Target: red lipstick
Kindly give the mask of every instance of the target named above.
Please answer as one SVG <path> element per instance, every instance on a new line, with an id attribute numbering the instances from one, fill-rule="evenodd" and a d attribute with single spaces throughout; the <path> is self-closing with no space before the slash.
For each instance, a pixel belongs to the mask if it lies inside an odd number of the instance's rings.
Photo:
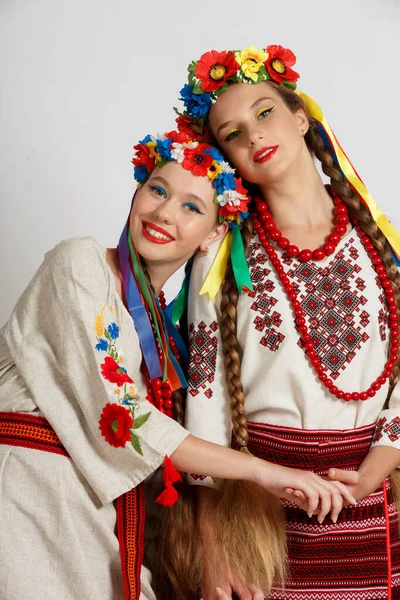
<path id="1" fill-rule="evenodd" d="M 254 154 L 253 158 L 253 162 L 258 163 L 263 163 L 271 159 L 272 157 L 276 152 L 278 148 L 278 146 L 272 146 L 270 147 L 265 147 L 259 150 Z"/>
<path id="2" fill-rule="evenodd" d="M 142 225 L 142 232 L 144 237 L 150 241 L 154 243 L 161 244 L 168 244 L 176 239 L 167 232 L 167 231 L 153 223 L 144 221 Z M 164 236 L 164 238 L 157 237 L 148 231 L 148 229 L 158 233 Z"/>

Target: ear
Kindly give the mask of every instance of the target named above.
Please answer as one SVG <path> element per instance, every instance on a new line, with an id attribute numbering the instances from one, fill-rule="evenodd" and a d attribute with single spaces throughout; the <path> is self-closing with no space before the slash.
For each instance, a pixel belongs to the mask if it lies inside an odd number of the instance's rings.
<path id="1" fill-rule="evenodd" d="M 208 248 L 214 243 L 223 237 L 227 232 L 229 227 L 227 222 L 225 221 L 216 227 L 215 227 L 207 237 L 200 245 L 199 249 L 203 252 L 207 252 Z"/>
<path id="2" fill-rule="evenodd" d="M 296 116 L 300 132 L 303 138 L 306 134 L 309 128 L 309 121 L 307 116 L 304 110 L 300 109 L 296 112 Z"/>

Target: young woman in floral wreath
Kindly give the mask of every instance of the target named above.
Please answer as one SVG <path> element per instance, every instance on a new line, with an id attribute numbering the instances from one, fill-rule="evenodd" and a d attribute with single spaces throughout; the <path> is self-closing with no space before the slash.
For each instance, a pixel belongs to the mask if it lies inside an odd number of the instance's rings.
<path id="1" fill-rule="evenodd" d="M 252 46 L 239 51 L 208 52 L 189 65 L 189 80 L 180 93 L 186 109 L 177 121 L 182 130 L 208 131 L 241 176 L 253 186 L 250 217 L 241 226 L 250 276 L 237 268 L 238 257 L 229 260 L 224 244 L 194 262 L 189 309 L 190 355 L 186 426 L 195 435 L 226 446 L 231 444 L 260 458 L 293 468 L 307 469 L 349 484 L 358 506 L 345 508 L 336 519 L 323 521 L 316 515 L 310 518 L 292 502 L 303 495 L 292 490 L 292 500 L 284 499 L 289 559 L 286 588 L 273 585 L 268 598 L 291 600 L 361 600 L 400 597 L 400 546 L 396 510 L 389 477 L 400 463 L 400 387 L 397 383 L 399 371 L 399 235 L 377 207 L 340 146 L 316 102 L 296 90 L 295 56 L 290 50 L 274 45 L 260 50 Z M 215 598 L 215 586 L 220 583 L 219 597 L 230 597 L 234 589 L 242 599 L 253 597 L 243 581 L 266 588 L 274 583 L 275 571 L 268 548 L 273 542 L 263 506 L 247 495 L 243 484 L 224 482 L 219 491 L 209 489 L 216 485 L 213 479 L 193 474 L 190 482 L 204 486 L 199 489 L 199 511 L 204 553 L 203 599 Z M 331 185 L 325 186 L 313 162 L 317 157 Z M 240 228 L 232 215 L 232 244 Z"/>
<path id="2" fill-rule="evenodd" d="M 146 569 L 142 569 L 144 513 L 142 482 L 165 461 L 163 476 L 166 487 L 157 502 L 169 506 L 177 499 L 173 483 L 181 478 L 174 468 L 226 478 L 245 478 L 280 496 L 289 484 L 305 494 L 311 511 L 322 501 L 321 515 L 340 512 L 343 503 L 353 499 L 345 486 L 339 488 L 312 474 L 285 469 L 200 440 L 188 434 L 173 417 L 181 414 L 179 404 L 173 408 L 173 392 L 185 383 L 179 361 L 186 350 L 172 323 L 183 311 L 186 285 L 172 308 L 163 314 L 161 290 L 166 280 L 199 249 L 204 250 L 224 234 L 228 225 L 217 215 L 221 206 L 236 204 L 235 215 L 240 219 L 247 206 L 246 190 L 236 178 L 227 186 L 223 176 L 234 172 L 211 146 L 194 141 L 181 133 L 171 132 L 159 138 L 147 137 L 135 147 L 135 176 L 140 185 L 117 249 L 105 249 L 90 237 L 64 241 L 51 250 L 17 304 L 0 337 L 0 458 L 1 497 L 0 573 L 2 596 L 8 600 L 51 599 L 153 598 Z"/>

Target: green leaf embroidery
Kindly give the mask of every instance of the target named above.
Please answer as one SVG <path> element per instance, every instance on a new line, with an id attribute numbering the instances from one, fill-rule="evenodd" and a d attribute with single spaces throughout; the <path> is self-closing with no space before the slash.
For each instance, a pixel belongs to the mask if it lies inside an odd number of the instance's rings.
<path id="1" fill-rule="evenodd" d="M 133 429 L 137 429 L 141 427 L 144 423 L 146 423 L 149 418 L 151 414 L 151 412 L 146 413 L 146 414 L 138 416 L 135 420 L 133 425 Z"/>
<path id="2" fill-rule="evenodd" d="M 143 456 L 143 454 L 141 446 L 139 437 L 134 433 L 131 430 L 131 443 L 136 452 L 142 456 Z"/>
<path id="3" fill-rule="evenodd" d="M 110 342 L 111 340 L 111 339 L 110 335 L 107 330 L 108 329 L 104 329 L 104 334 L 107 340 L 108 339 Z"/>

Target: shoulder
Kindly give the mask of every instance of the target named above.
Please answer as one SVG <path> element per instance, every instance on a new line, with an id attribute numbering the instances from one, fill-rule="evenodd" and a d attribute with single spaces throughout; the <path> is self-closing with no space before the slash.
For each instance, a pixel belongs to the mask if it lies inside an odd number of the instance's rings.
<path id="1" fill-rule="evenodd" d="M 50 272 L 56 278 L 66 278 L 75 280 L 75 281 L 84 279 L 88 281 L 95 280 L 99 282 L 108 279 L 109 271 L 106 259 L 106 249 L 99 244 L 92 237 L 86 237 L 82 238 L 74 238 L 62 241 L 46 254 L 44 259 L 43 266 L 46 272 Z"/>
<path id="2" fill-rule="evenodd" d="M 52 249 L 45 254 L 45 262 L 53 267 L 59 265 L 68 265 L 76 263 L 96 262 L 105 263 L 105 248 L 98 244 L 94 238 L 88 237 L 82 237 L 78 238 L 73 238 L 61 241 Z"/>

